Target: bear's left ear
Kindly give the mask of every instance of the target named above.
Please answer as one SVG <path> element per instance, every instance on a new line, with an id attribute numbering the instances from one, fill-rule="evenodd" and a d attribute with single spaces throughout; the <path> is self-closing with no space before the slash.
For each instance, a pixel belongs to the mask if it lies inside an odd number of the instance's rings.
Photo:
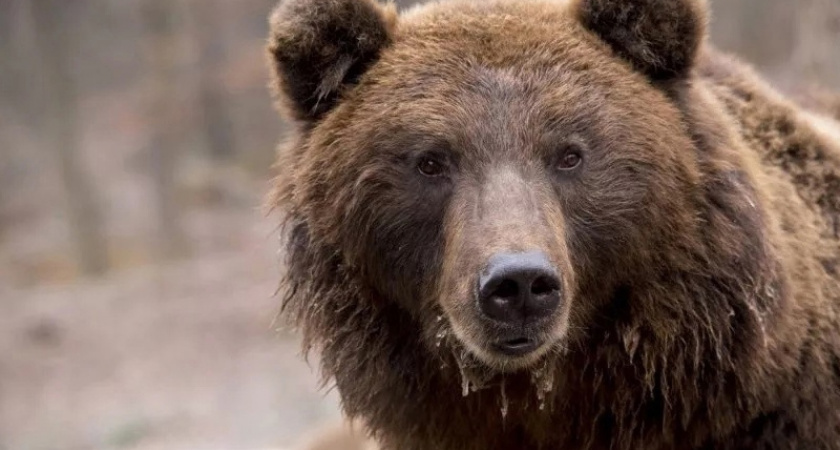
<path id="1" fill-rule="evenodd" d="M 635 69 L 642 72 L 655 81 L 664 81 L 685 76 L 693 66 L 699 49 L 706 35 L 708 6 L 706 0 L 576 0 L 575 6 L 581 23 L 611 46 L 617 54 L 631 63 Z"/>
<path id="2" fill-rule="evenodd" d="M 274 77 L 273 86 L 281 100 L 297 120 L 315 121 L 335 105 L 342 89 L 357 80 L 377 57 L 382 49 L 390 43 L 393 29 L 396 22 L 396 10 L 393 4 L 384 7 L 373 0 L 281 0 L 270 19 L 271 32 L 268 45 L 269 57 Z"/>

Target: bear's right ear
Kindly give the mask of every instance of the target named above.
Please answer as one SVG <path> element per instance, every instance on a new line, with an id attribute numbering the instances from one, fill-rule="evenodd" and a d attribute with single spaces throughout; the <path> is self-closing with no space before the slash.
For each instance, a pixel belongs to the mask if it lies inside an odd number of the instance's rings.
<path id="1" fill-rule="evenodd" d="M 575 0 L 574 7 L 582 24 L 611 46 L 614 51 L 640 71 L 657 82 L 685 76 L 694 64 L 701 44 L 706 37 L 708 0 Z"/>
<path id="2" fill-rule="evenodd" d="M 269 57 L 274 77 L 273 86 L 281 100 L 298 120 L 315 121 L 334 106 L 342 89 L 347 85 L 354 83 L 377 57 L 382 49 L 390 43 L 392 30 L 396 22 L 396 10 L 393 5 L 381 6 L 373 0 L 282 0 L 270 18 L 271 31 L 268 45 Z"/>

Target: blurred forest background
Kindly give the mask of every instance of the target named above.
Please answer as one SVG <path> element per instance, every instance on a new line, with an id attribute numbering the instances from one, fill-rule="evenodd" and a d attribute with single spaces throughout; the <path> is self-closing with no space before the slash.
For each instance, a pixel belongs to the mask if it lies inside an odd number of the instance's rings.
<path id="1" fill-rule="evenodd" d="M 314 373 L 297 355 L 297 340 L 290 332 L 276 332 L 277 239 L 274 220 L 261 212 L 261 201 L 268 188 L 275 145 L 287 128 L 271 108 L 263 49 L 271 0 L 0 0 L 0 449 L 80 449 L 271 448 L 289 446 L 311 427 L 337 417 L 335 393 L 319 394 Z M 752 62 L 781 89 L 818 86 L 840 89 L 840 0 L 714 0 L 713 41 Z"/>

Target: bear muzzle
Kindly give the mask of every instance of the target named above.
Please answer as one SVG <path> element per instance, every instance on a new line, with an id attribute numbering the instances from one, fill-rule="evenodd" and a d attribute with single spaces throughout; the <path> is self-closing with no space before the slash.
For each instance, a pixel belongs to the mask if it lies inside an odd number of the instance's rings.
<path id="1" fill-rule="evenodd" d="M 495 351 L 507 356 L 524 356 L 538 349 L 544 344 L 540 330 L 550 325 L 550 320 L 562 304 L 562 282 L 557 270 L 542 251 L 532 251 L 521 253 L 498 253 L 492 256 L 484 269 L 479 275 L 476 298 L 479 310 L 484 318 L 492 322 L 495 338 L 491 345 Z"/>

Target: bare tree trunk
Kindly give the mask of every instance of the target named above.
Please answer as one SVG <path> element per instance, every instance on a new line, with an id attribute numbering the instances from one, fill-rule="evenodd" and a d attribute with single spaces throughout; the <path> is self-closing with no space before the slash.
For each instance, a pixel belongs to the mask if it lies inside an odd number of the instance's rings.
<path id="1" fill-rule="evenodd" d="M 16 6 L 14 1 L 0 2 L 0 104 L 14 104 L 13 89 L 18 86 L 18 75 L 10 62 L 17 56 L 12 43 L 12 21 Z M 11 189 L 11 174 L 10 149 L 5 148 L 10 145 L 7 141 L 4 118 L 0 115 L 0 239 L 1 241 L 6 225 L 6 209 L 8 198 L 8 193 Z"/>
<path id="2" fill-rule="evenodd" d="M 107 247 L 102 228 L 102 214 L 89 177 L 81 160 L 76 85 L 72 75 L 70 57 L 75 54 L 74 35 L 68 23 L 68 11 L 70 3 L 65 0 L 38 0 L 31 3 L 33 13 L 38 29 L 38 45 L 41 61 L 41 71 L 44 78 L 44 94 L 41 98 L 45 100 L 45 129 L 58 162 L 65 191 L 70 226 L 77 245 L 77 254 L 81 269 L 85 274 L 96 275 L 104 273 L 108 267 Z"/>
<path id="3" fill-rule="evenodd" d="M 395 2 L 394 2 L 400 11 L 403 11 L 418 3 L 423 3 L 423 1 L 421 0 L 395 0 Z"/>
<path id="4" fill-rule="evenodd" d="M 151 72 L 153 79 L 153 102 L 150 109 L 151 117 L 150 123 L 154 125 L 154 133 L 152 155 L 156 194 L 158 205 L 159 241 L 158 245 L 160 256 L 166 259 L 184 257 L 188 252 L 188 240 L 183 227 L 180 207 L 177 201 L 177 188 L 175 179 L 179 149 L 184 130 L 183 125 L 177 122 L 183 118 L 176 112 L 179 106 L 174 103 L 178 93 L 177 61 L 181 51 L 181 42 L 178 38 L 176 22 L 179 15 L 179 2 L 175 0 L 145 0 L 143 14 L 148 31 L 150 45 L 149 50 Z"/>
<path id="5" fill-rule="evenodd" d="M 203 132 L 209 155 L 214 160 L 232 160 L 235 156 L 233 129 L 233 125 L 227 106 L 226 95 L 220 88 L 218 77 L 220 61 L 224 58 L 224 46 L 217 32 L 221 28 L 218 5 L 213 1 L 204 0 L 199 2 L 191 2 L 190 6 L 195 19 L 195 33 L 196 43 L 199 48 L 199 72 L 198 87 L 199 105 L 201 112 L 199 116 L 201 123 L 199 127 Z"/>
<path id="6" fill-rule="evenodd" d="M 788 0 L 712 0 L 712 29 L 711 36 L 715 43 L 725 49 L 734 52 L 765 69 L 772 68 L 787 62 L 796 30 L 794 20 L 799 2 Z"/>
<path id="7" fill-rule="evenodd" d="M 798 26 L 798 37 L 793 55 L 794 66 L 799 68 L 804 75 L 804 82 L 811 84 L 821 84 L 840 89 L 840 3 L 836 0 L 800 0 L 797 4 L 799 9 Z"/>

